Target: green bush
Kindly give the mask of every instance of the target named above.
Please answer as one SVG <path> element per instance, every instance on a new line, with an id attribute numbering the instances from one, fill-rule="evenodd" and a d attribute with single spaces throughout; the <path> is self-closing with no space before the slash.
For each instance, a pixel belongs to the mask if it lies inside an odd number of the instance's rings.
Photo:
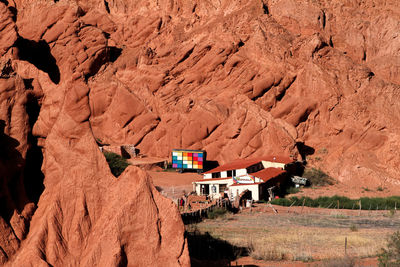
<path id="1" fill-rule="evenodd" d="M 379 264 L 379 266 L 383 266 L 387 267 L 392 266 L 400 266 L 400 232 L 396 231 L 393 235 L 389 237 L 388 241 L 387 246 L 386 248 L 382 248 L 378 258 Z"/>
<path id="2" fill-rule="evenodd" d="M 287 206 L 293 205 L 294 206 L 301 206 L 303 205 L 309 207 L 335 208 L 346 209 L 359 209 L 361 200 L 361 209 L 365 210 L 380 209 L 378 210 L 392 209 L 396 208 L 400 203 L 400 196 L 395 196 L 383 198 L 370 198 L 350 199 L 346 197 L 340 196 L 333 196 L 331 197 L 319 197 L 315 199 L 312 199 L 308 197 L 294 197 L 275 199 L 272 200 L 271 203 L 276 205 Z"/>
<path id="3" fill-rule="evenodd" d="M 130 165 L 126 160 L 126 159 L 119 155 L 111 152 L 104 151 L 103 153 L 109 166 L 112 173 L 115 177 L 119 177 L 122 172 Z"/>
<path id="4" fill-rule="evenodd" d="M 334 179 L 319 169 L 312 168 L 310 169 L 305 169 L 303 174 L 302 177 L 307 178 L 311 185 L 316 186 L 334 185 Z"/>
<path id="5" fill-rule="evenodd" d="M 352 224 L 350 227 L 350 230 L 353 232 L 357 232 L 358 231 L 358 227 L 356 225 Z"/>
<path id="6" fill-rule="evenodd" d="M 286 194 L 295 194 L 301 191 L 301 190 L 300 188 L 292 187 L 293 186 L 286 188 Z"/>
<path id="7" fill-rule="evenodd" d="M 207 213 L 207 218 L 210 219 L 215 219 L 219 217 L 224 216 L 227 212 L 227 210 L 223 208 L 218 207 L 213 209 Z"/>

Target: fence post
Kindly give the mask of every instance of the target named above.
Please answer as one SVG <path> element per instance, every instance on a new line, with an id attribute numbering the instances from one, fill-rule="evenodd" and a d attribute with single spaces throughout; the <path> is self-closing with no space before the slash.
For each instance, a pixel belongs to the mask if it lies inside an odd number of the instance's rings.
<path id="1" fill-rule="evenodd" d="M 305 197 L 303 200 L 301 212 L 302 213 L 304 208 L 305 202 Z"/>
<path id="2" fill-rule="evenodd" d="M 288 214 L 290 209 L 296 202 L 296 199 L 289 207 L 287 211 Z"/>

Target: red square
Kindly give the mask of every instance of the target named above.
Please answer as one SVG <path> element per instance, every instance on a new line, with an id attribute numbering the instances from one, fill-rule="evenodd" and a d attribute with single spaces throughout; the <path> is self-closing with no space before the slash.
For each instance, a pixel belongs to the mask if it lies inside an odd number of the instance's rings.
<path id="1" fill-rule="evenodd" d="M 193 157 L 193 161 L 197 161 L 198 159 L 198 157 Z"/>
<path id="2" fill-rule="evenodd" d="M 192 156 L 192 153 L 188 153 L 188 156 Z"/>

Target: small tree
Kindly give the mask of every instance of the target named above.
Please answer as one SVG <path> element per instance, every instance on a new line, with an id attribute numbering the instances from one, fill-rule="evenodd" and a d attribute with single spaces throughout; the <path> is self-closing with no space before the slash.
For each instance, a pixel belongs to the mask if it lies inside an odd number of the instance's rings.
<path id="1" fill-rule="evenodd" d="M 400 232 L 397 230 L 394 234 L 389 237 L 387 245 L 387 248 L 382 248 L 378 258 L 379 262 L 379 266 L 389 267 L 390 266 L 400 266 Z"/>
<path id="2" fill-rule="evenodd" d="M 103 153 L 109 166 L 112 173 L 115 177 L 119 177 L 124 170 L 130 165 L 126 160 L 126 159 L 119 155 L 111 152 L 104 151 Z"/>

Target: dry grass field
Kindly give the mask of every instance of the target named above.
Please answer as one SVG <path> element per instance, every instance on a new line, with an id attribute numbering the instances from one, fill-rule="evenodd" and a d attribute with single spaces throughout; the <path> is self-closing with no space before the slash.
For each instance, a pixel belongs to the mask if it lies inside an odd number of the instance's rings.
<path id="1" fill-rule="evenodd" d="M 342 258 L 347 256 L 360 259 L 375 257 L 381 248 L 385 246 L 388 236 L 400 228 L 400 213 L 385 211 L 328 210 L 324 209 L 302 207 L 290 208 L 275 206 L 279 213 L 275 213 L 265 204 L 258 204 L 251 211 L 247 209 L 237 214 L 229 214 L 217 219 L 204 221 L 195 225 L 186 226 L 188 231 L 197 231 L 201 233 L 208 233 L 214 238 L 224 240 L 235 246 L 246 247 L 250 248 L 250 255 L 254 260 L 275 261 L 289 261 L 312 262 L 329 259 Z M 345 249 L 346 239 L 347 244 Z"/>

